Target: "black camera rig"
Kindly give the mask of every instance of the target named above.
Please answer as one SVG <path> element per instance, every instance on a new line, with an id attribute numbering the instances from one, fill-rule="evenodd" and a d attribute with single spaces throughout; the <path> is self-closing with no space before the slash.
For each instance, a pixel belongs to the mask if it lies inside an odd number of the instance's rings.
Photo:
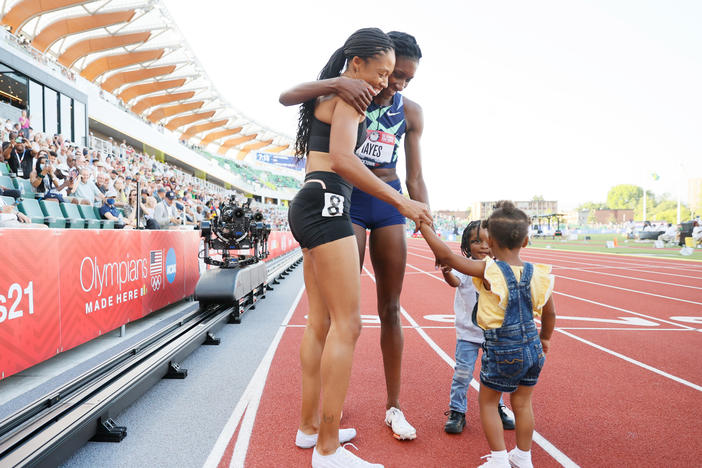
<path id="1" fill-rule="evenodd" d="M 235 195 L 232 195 L 229 201 L 220 203 L 219 214 L 210 222 L 205 220 L 201 224 L 201 235 L 204 239 L 204 260 L 206 264 L 227 268 L 235 268 L 256 263 L 268 256 L 268 238 L 271 231 L 271 225 L 264 223 L 264 215 L 259 211 L 254 212 L 250 207 L 252 199 L 248 198 L 246 202 L 241 204 L 237 203 Z M 210 258 L 209 249 L 217 250 L 222 252 L 222 261 Z M 249 250 L 253 248 L 253 254 L 238 254 L 233 256 L 230 250 Z"/>

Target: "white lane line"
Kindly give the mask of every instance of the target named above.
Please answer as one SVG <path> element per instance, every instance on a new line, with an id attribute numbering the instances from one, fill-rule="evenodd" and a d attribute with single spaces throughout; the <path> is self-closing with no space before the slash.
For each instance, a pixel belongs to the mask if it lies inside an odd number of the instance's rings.
<path id="1" fill-rule="evenodd" d="M 666 299 L 673 301 L 689 303 L 697 305 L 702 305 L 702 302 L 691 301 L 689 300 L 666 296 L 648 292 L 625 288 L 617 286 L 594 282 L 558 275 L 553 275 L 557 278 L 560 278 L 604 287 L 626 291 L 638 294 L 647 295 L 661 298 Z M 408 254 L 417 256 L 423 258 L 433 260 L 433 258 L 428 257 L 408 252 Z M 419 271 L 423 271 L 420 268 L 412 267 Z"/>
<path id="2" fill-rule="evenodd" d="M 702 270 L 702 264 L 697 264 L 689 262 L 681 262 L 680 259 L 671 259 L 677 263 L 673 263 L 668 260 L 657 261 L 649 258 L 642 258 L 638 256 L 621 256 L 610 254 L 600 254 L 594 255 L 585 253 L 581 254 L 577 252 L 553 250 L 536 249 L 525 251 L 525 256 L 546 258 L 571 263 L 588 264 L 585 262 L 608 262 L 614 265 L 627 265 L 620 268 L 628 269 L 633 266 L 637 268 L 647 268 L 670 269 L 680 270 L 694 272 Z M 420 252 L 431 254 L 430 249 L 408 244 L 408 248 L 414 249 Z M 592 264 L 591 265 L 598 265 L 605 266 L 600 263 Z"/>
<path id="3" fill-rule="evenodd" d="M 619 353 L 608 349 L 565 331 L 558 326 L 556 330 L 571 337 L 596 348 L 625 360 L 626 361 L 632 363 L 663 376 L 697 389 L 702 389 L 697 385 L 653 367 Z M 648 318 L 662 322 L 675 325 L 685 329 L 695 330 L 694 328 L 668 321 L 648 316 L 612 306 L 610 306 L 586 299 L 561 293 L 554 291 L 555 294 L 559 294 L 584 301 L 596 304 Z M 427 275 L 436 279 L 441 281 L 440 279 L 432 275 Z"/>
<path id="4" fill-rule="evenodd" d="M 636 312 L 631 310 L 618 307 L 606 304 L 588 299 L 560 292 L 554 290 L 554 294 L 556 294 L 577 300 L 600 306 L 623 312 L 639 316 L 648 319 L 670 324 L 683 329 L 691 329 L 694 328 L 686 325 L 671 321 Z"/>
<path id="5" fill-rule="evenodd" d="M 702 290 L 702 287 L 687 285 L 680 284 L 648 279 L 628 276 L 623 275 L 619 275 L 611 273 L 601 272 L 595 272 L 599 275 L 603 275 L 616 277 L 621 278 L 653 283 L 671 286 L 701 290 Z"/>
<path id="6" fill-rule="evenodd" d="M 692 331 L 697 331 L 697 329 L 671 328 L 667 329 L 663 328 L 627 328 L 623 327 L 619 328 L 614 327 L 612 328 L 583 327 L 582 327 L 557 327 L 557 329 L 562 330 L 593 330 L 620 331 L 622 330 L 627 331 L 675 331 L 679 332 Z"/>
<path id="7" fill-rule="evenodd" d="M 536 431 L 533 432 L 533 441 L 539 445 L 550 455 L 564 467 L 573 468 L 580 467 L 578 465 Z M 400 310 L 403 316 L 417 331 L 432 349 L 451 367 L 455 369 L 455 361 L 450 357 L 439 347 L 407 312 L 401 305 Z M 469 384 L 475 389 L 479 391 L 479 385 L 473 378 Z M 371 274 L 365 266 L 363 268 L 373 280 L 375 283 L 375 276 Z"/>
<path id="8" fill-rule="evenodd" d="M 649 319 L 673 325 L 682 329 L 692 329 L 693 327 L 659 318 L 625 309 L 610 305 L 587 299 L 556 291 L 554 291 L 554 294 L 558 294 L 567 297 L 596 305 L 607 308 L 623 312 Z M 444 280 L 432 274 L 423 271 L 413 265 L 408 263 L 407 266 L 417 270 L 432 278 L 433 278 L 445 284 Z M 601 328 L 602 330 L 606 330 L 608 328 Z"/>
<path id="9" fill-rule="evenodd" d="M 642 291 L 601 283 L 574 278 L 558 275 L 554 275 L 558 278 L 594 285 L 614 289 L 650 296 L 657 297 L 673 301 L 680 302 L 688 303 L 698 305 L 702 305 L 702 302 L 693 301 L 679 298 L 673 297 Z"/>
<path id="10" fill-rule="evenodd" d="M 643 368 L 677 382 L 699 391 L 702 391 L 702 386 L 693 383 L 646 364 L 624 355 L 587 340 L 579 337 L 562 329 L 558 328 L 555 330 L 570 337 L 588 345 L 619 358 Z"/>
<path id="11" fill-rule="evenodd" d="M 633 268 L 605 265 L 569 261 L 558 258 L 548 258 L 548 261 L 558 261 L 568 263 L 576 263 L 584 266 L 582 268 L 576 267 L 565 266 L 553 264 L 553 268 L 581 271 L 589 271 L 584 268 L 608 268 L 640 271 Z M 696 286 L 685 285 L 677 283 L 672 283 L 649 279 L 629 276 L 619 275 L 611 273 L 601 272 L 597 274 L 623 278 L 647 282 L 657 283 L 667 285 L 695 289 L 702 289 L 702 287 Z M 685 277 L 686 278 L 699 279 L 699 277 L 680 275 L 669 273 L 660 272 L 660 274 Z M 422 258 L 433 260 L 434 258 L 407 251 L 408 253 Z M 659 267 L 651 264 L 650 268 L 659 268 Z M 648 272 L 644 270 L 643 272 Z"/>
<path id="12" fill-rule="evenodd" d="M 702 267 L 693 263 L 676 261 L 676 258 L 660 262 L 653 262 L 648 259 L 644 259 L 639 256 L 634 256 L 628 255 L 614 258 L 602 255 L 590 256 L 587 257 L 568 255 L 572 252 L 567 252 L 555 250 L 546 251 L 540 250 L 538 251 L 532 250 L 525 252 L 525 256 L 546 259 L 553 261 L 559 261 L 569 263 L 574 263 L 587 265 L 616 266 L 627 269 L 636 268 L 655 269 L 656 271 L 665 270 L 671 270 L 689 272 L 691 273 L 700 271 Z"/>
<path id="13" fill-rule="evenodd" d="M 205 468 L 216 468 L 219 464 L 226 448 L 238 426 L 242 416 L 246 412 L 238 437 L 230 466 L 237 467 L 243 467 L 247 449 L 253 427 L 253 422 L 275 352 L 289 321 L 293 314 L 305 289 L 304 283 L 298 293 L 280 327 L 234 410 L 215 443 L 208 457 L 203 466 Z M 248 410 L 249 405 L 253 407 L 253 411 Z M 252 416 L 248 417 L 249 412 Z"/>
<path id="14" fill-rule="evenodd" d="M 452 326 L 421 326 L 418 328 L 429 329 L 456 329 Z M 379 325 L 370 325 L 364 323 L 362 326 L 364 329 L 369 328 L 378 329 L 382 327 Z M 295 325 L 287 325 L 287 328 L 304 328 L 307 326 L 305 325 L 293 324 Z M 418 327 L 410 326 L 403 326 L 400 328 L 407 329 L 414 329 Z"/>

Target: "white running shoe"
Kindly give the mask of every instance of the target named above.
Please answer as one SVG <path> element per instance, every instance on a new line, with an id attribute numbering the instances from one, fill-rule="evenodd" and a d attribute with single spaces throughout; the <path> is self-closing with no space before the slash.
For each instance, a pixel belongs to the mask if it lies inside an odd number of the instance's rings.
<path id="1" fill-rule="evenodd" d="M 505 460 L 499 460 L 491 455 L 493 454 L 489 454 L 482 457 L 480 459 L 487 458 L 487 461 L 479 466 L 478 468 L 511 468 L 509 461 Z"/>
<path id="2" fill-rule="evenodd" d="M 518 455 L 515 448 L 509 452 L 508 457 L 509 463 L 512 468 L 534 468 L 530 457 L 526 458 Z"/>
<path id="3" fill-rule="evenodd" d="M 296 436 L 295 444 L 301 448 L 311 448 L 315 446 L 317 442 L 318 437 L 317 433 L 309 435 L 304 433 L 298 429 Z M 343 429 L 339 429 L 339 442 L 343 444 L 353 439 L 357 434 L 356 430 L 353 428 L 347 428 Z"/>
<path id="4" fill-rule="evenodd" d="M 384 468 L 382 464 L 375 464 L 367 462 L 363 460 L 344 448 L 340 446 L 335 453 L 325 456 L 318 453 L 316 449 L 313 451 L 312 462 L 312 468 Z M 346 444 L 350 446 L 354 444 Z"/>
<path id="5" fill-rule="evenodd" d="M 411 440 L 416 438 L 416 429 L 408 423 L 402 411 L 397 408 L 393 407 L 386 411 L 385 421 L 386 425 L 392 428 L 393 434 L 394 437 L 399 440 Z"/>

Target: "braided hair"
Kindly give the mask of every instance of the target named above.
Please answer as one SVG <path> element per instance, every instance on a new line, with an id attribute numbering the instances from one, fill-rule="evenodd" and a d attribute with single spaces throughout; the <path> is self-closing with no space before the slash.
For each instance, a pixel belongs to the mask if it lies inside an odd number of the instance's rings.
<path id="1" fill-rule="evenodd" d="M 473 258 L 470 250 L 471 240 L 471 233 L 475 230 L 475 238 L 479 240 L 480 238 L 480 229 L 483 228 L 483 229 L 487 228 L 487 220 L 474 220 L 469 223 L 464 230 L 462 234 L 461 242 L 460 247 L 462 254 L 468 258 Z"/>
<path id="2" fill-rule="evenodd" d="M 488 219 L 488 229 L 490 237 L 494 239 L 502 248 L 513 249 L 520 247 L 523 243 L 528 234 L 530 220 L 524 211 L 518 209 L 514 203 L 510 201 L 503 200 L 496 203 L 494 210 Z"/>
<path id="3" fill-rule="evenodd" d="M 396 57 L 404 57 L 418 61 L 422 56 L 421 49 L 420 49 L 414 36 L 403 32 L 392 31 L 387 34 L 392 40 L 394 46 Z"/>
<path id="4" fill-rule="evenodd" d="M 383 32 L 377 28 L 364 28 L 358 30 L 351 35 L 342 46 L 334 52 L 327 63 L 321 71 L 318 78 L 320 80 L 337 77 L 341 74 L 346 63 L 356 56 L 361 58 L 366 59 L 393 49 L 393 41 Z M 314 112 L 316 99 L 311 99 L 301 105 L 298 121 L 298 127 L 295 145 L 295 151 L 298 158 L 302 158 L 307 154 L 310 134 L 310 128 Z"/>

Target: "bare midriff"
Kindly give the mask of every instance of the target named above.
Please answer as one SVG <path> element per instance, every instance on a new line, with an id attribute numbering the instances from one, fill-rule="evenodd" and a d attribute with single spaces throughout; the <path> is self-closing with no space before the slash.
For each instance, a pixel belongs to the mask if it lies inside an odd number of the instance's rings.
<path id="1" fill-rule="evenodd" d="M 310 151 L 307 157 L 306 172 L 320 171 L 333 172 L 331 159 L 329 153 L 316 151 Z M 376 169 L 370 169 L 377 177 L 385 182 L 389 182 L 398 179 L 398 178 L 395 168 L 380 168 Z"/>

